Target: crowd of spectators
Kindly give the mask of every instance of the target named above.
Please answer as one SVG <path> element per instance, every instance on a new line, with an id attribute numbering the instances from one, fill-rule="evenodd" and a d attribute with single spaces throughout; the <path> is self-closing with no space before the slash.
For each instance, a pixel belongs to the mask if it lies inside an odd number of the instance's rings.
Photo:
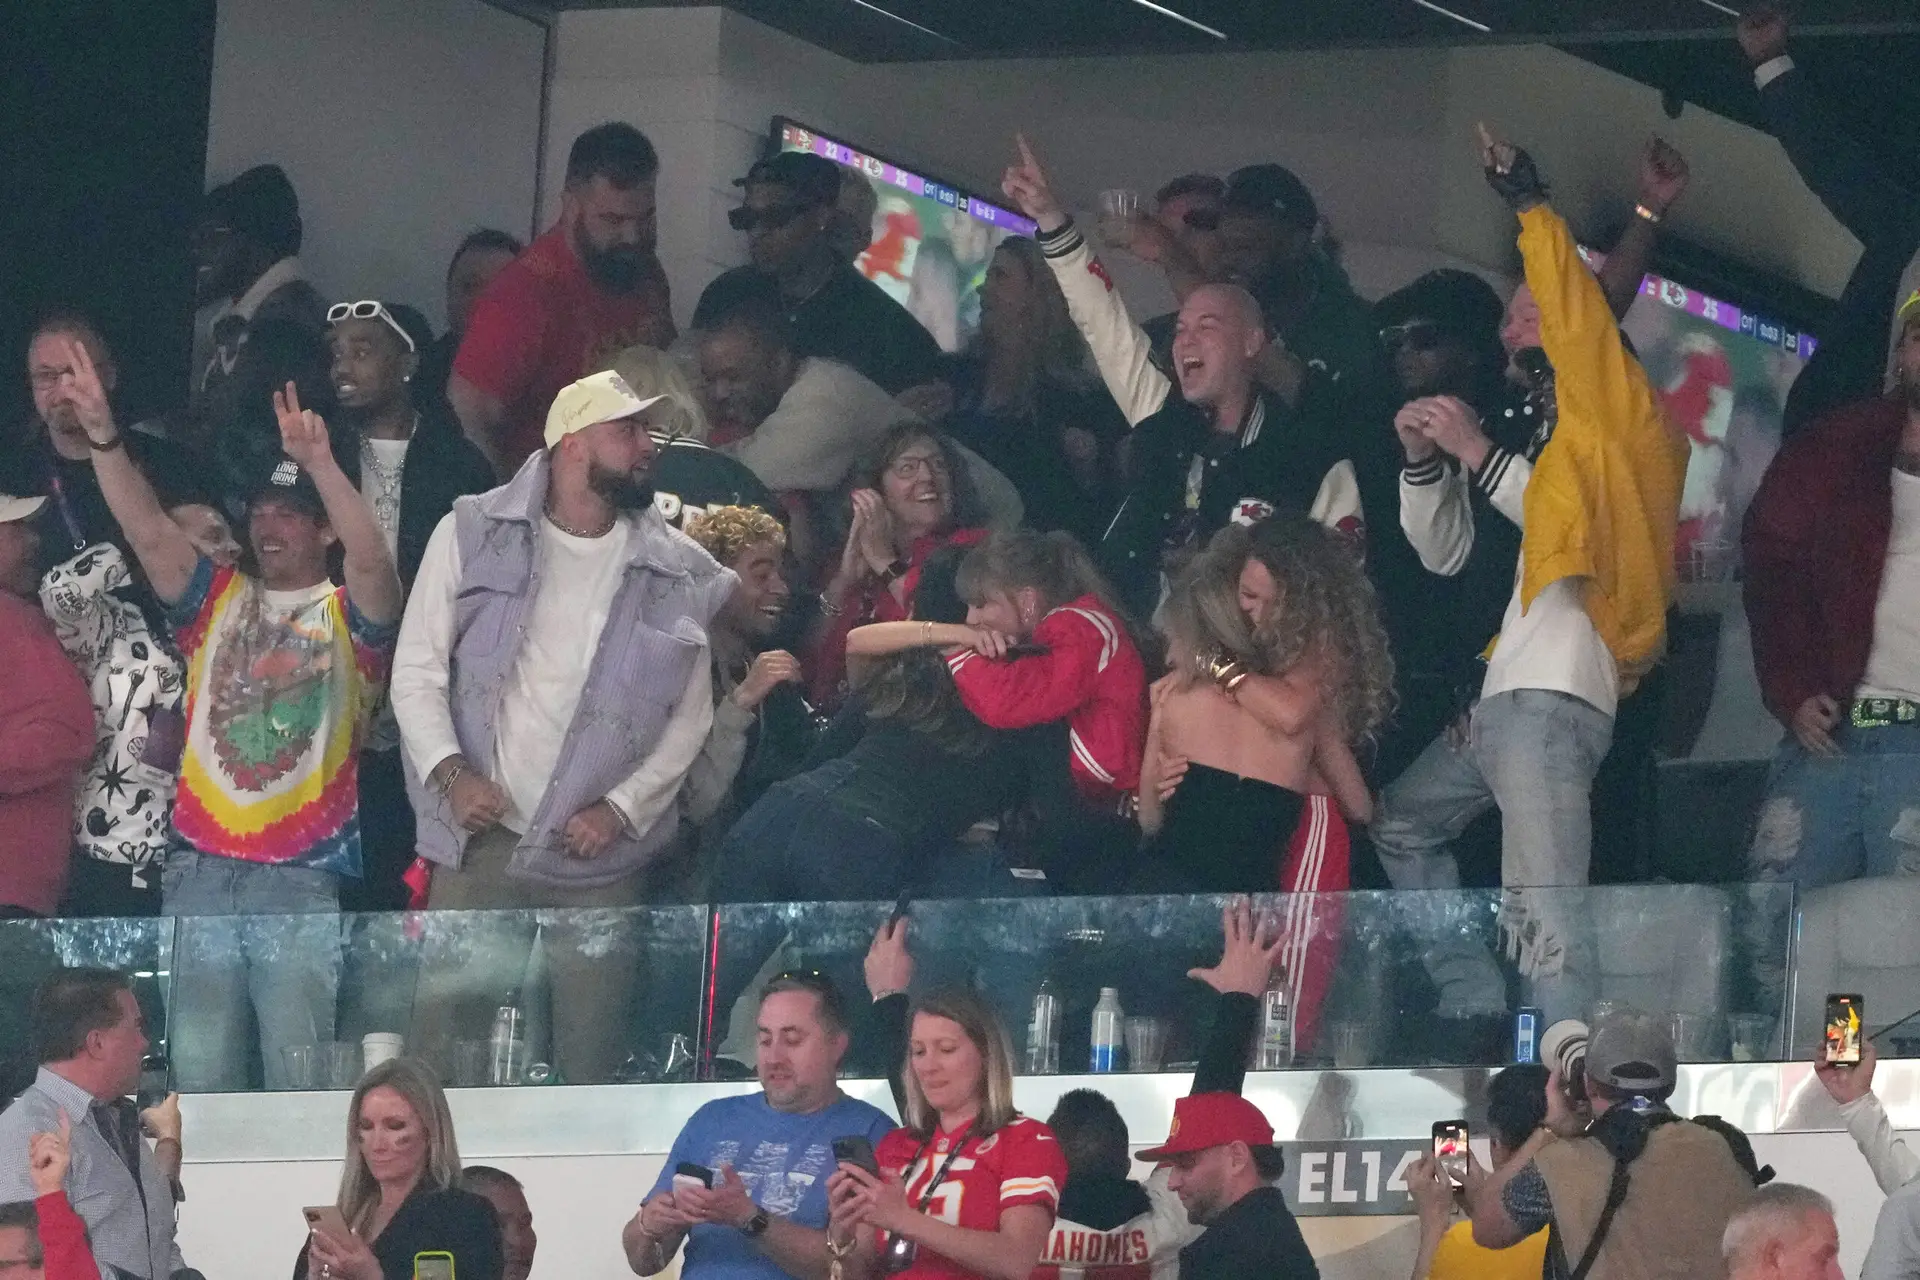
<path id="1" fill-rule="evenodd" d="M 1690 166 L 1656 138 L 1641 159 L 1637 215 L 1598 271 L 1589 267 L 1533 156 L 1481 129 L 1484 177 L 1515 219 L 1523 279 L 1506 303 L 1479 275 L 1443 269 L 1371 304 L 1347 282 L 1311 191 L 1277 163 L 1173 179 L 1144 212 L 1077 226 L 1026 138 L 1016 139 L 1002 191 L 1038 229 L 985 255 L 977 333 L 935 335 L 855 266 L 876 217 L 870 189 L 821 156 L 785 151 L 752 166 L 730 218 L 750 261 L 707 284 L 682 335 L 654 243 L 660 158 L 638 129 L 615 121 L 574 140 L 556 224 L 529 244 L 477 230 L 448 263 L 445 335 L 399 298 L 328 302 L 302 274 L 299 200 L 280 168 L 263 164 L 210 191 L 193 230 L 200 340 L 177 413 L 122 423 L 111 344 L 84 314 L 49 312 L 24 352 L 36 413 L 0 456 L 0 916 L 195 917 L 174 955 L 170 1069 L 188 1090 L 287 1087 L 287 1049 L 333 1042 L 342 1013 L 341 911 L 486 910 L 487 959 L 426 955 L 406 1036 L 429 1059 L 477 1038 L 546 939 L 554 1066 L 567 1081 L 611 1080 L 628 1054 L 640 959 L 581 912 L 643 905 L 1085 894 L 1240 894 L 1460 888 L 1459 843 L 1486 814 L 1499 818 L 1499 935 L 1426 938 L 1430 1057 L 1502 1038 L 1512 985 L 1550 1021 L 1583 1016 L 1596 995 L 1596 922 L 1564 892 L 1591 883 L 1608 832 L 1629 826 L 1660 703 L 1688 447 L 1620 326 Z M 1920 869 L 1920 293 L 1895 308 L 1898 275 L 1920 243 L 1914 167 L 1838 130 L 1789 57 L 1787 20 L 1763 6 L 1738 25 L 1767 117 L 1804 180 L 1867 247 L 1788 407 L 1786 444 L 1755 495 L 1742 543 L 1759 686 L 1785 731 L 1752 836 L 1751 877 L 1808 887 Z M 748 1255 L 790 1272 L 831 1244 L 837 1269 L 913 1271 L 916 1249 L 969 1274 L 1025 1276 L 1059 1212 L 1098 1233 L 1140 1197 L 1061 1201 L 1071 1166 L 1118 1168 L 1011 1110 L 1009 1049 L 994 1009 L 965 992 L 922 1001 L 902 1030 L 901 1131 L 832 1086 L 852 1025 L 830 988 L 782 978 L 761 996 L 756 1109 L 702 1112 L 683 1139 L 695 1155 L 761 1135 L 792 1167 L 779 1179 L 658 1190 L 626 1233 L 634 1268 Z M 306 1275 L 373 1280 L 421 1240 L 467 1234 L 461 1268 L 494 1276 L 534 1246 L 484 1247 L 475 1199 L 513 1191 L 495 1170 L 468 1192 L 434 1077 L 413 1063 L 368 1076 L 354 1096 L 342 1234 L 317 1223 Z M 112 1105 L 143 1033 L 125 989 L 78 978 L 52 995 L 33 1125 L 69 1181 L 120 1157 L 150 1224 L 93 1234 L 98 1256 L 147 1280 L 174 1270 L 163 1184 Z M 1233 1082 L 1199 1089 L 1162 1154 L 1202 1236 L 1181 1274 L 1236 1274 L 1222 1240 L 1274 1246 L 1270 1133 Z M 1606 1235 L 1564 1199 L 1605 1157 L 1530 1151 L 1532 1075 L 1507 1077 L 1497 1170 L 1465 1187 L 1481 1244 Z M 1750 1222 L 1723 1151 L 1688 1125 L 1620 1139 L 1712 1210 L 1686 1239 L 1692 1271 L 1719 1267 L 1754 1270 L 1820 1206 L 1781 1196 Z M 1619 1101 L 1671 1091 L 1671 1046 L 1623 1022 L 1588 1058 L 1596 1130 L 1625 1127 Z M 1338 954 L 1316 901 L 1291 912 L 1274 947 L 1302 1042 L 1311 1044 Z M 1096 241 L 1163 269 L 1178 311 L 1138 322 L 1113 286 Z M 1781 982 L 1756 945 L 1751 1007 L 1777 1009 Z M 41 1201 L 40 1225 L 69 1253 L 66 1215 Z M 847 1160 L 826 1138 L 868 1136 L 874 1160 Z"/>

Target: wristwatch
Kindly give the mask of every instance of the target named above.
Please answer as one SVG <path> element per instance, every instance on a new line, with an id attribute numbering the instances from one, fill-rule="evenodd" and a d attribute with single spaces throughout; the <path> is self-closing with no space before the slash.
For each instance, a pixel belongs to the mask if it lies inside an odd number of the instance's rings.
<path id="1" fill-rule="evenodd" d="M 770 1215 L 763 1209 L 758 1209 L 741 1228 L 744 1235 L 750 1239 L 757 1239 L 767 1231 L 770 1225 Z"/>

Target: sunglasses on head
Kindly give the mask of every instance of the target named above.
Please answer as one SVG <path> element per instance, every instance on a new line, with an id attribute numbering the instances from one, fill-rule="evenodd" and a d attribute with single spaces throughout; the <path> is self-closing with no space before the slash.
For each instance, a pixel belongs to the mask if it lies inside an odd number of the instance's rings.
<path id="1" fill-rule="evenodd" d="M 727 217 L 730 226 L 736 231 L 751 232 L 757 229 L 775 230 L 787 225 L 808 211 L 810 205 L 788 204 L 759 209 L 743 205 L 729 211 Z"/>
<path id="2" fill-rule="evenodd" d="M 327 324 L 334 325 L 348 319 L 380 319 L 400 336 L 409 351 L 418 354 L 414 339 L 397 321 L 379 300 L 362 300 L 355 302 L 342 302 L 331 305 L 326 314 Z"/>
<path id="3" fill-rule="evenodd" d="M 1444 335 L 1434 322 L 1420 319 L 1382 328 L 1378 333 L 1384 346 L 1390 351 L 1405 347 L 1418 351 L 1430 351 L 1436 349 L 1444 340 Z"/>

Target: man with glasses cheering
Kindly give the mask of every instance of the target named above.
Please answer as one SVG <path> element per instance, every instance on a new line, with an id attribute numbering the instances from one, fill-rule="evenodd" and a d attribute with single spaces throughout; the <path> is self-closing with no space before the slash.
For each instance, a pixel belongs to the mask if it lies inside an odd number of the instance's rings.
<path id="1" fill-rule="evenodd" d="M 835 1078 L 849 1045 L 847 1014 L 836 986 L 822 974 L 809 971 L 778 974 L 763 990 L 758 1014 L 756 1071 L 763 1092 L 717 1100 L 698 1109 L 678 1135 L 654 1189 L 621 1234 L 634 1273 L 647 1277 L 665 1270 L 684 1240 L 688 1250 L 680 1274 L 688 1280 L 817 1274 L 827 1251 L 827 1178 L 839 1164 L 832 1145 L 837 1138 L 860 1137 L 875 1145 L 895 1127 L 883 1111 L 841 1093 Z M 674 1175 L 683 1162 L 713 1171 L 713 1188 L 690 1187 Z"/>
<path id="2" fill-rule="evenodd" d="M 743 205 L 729 212 L 729 223 L 747 236 L 751 265 L 725 273 L 708 286 L 695 309 L 694 329 L 714 329 L 745 301 L 771 302 L 785 311 L 791 323 L 796 353 L 801 357 L 827 357 L 849 365 L 892 395 L 941 379 L 940 351 L 931 334 L 876 284 L 861 274 L 836 247 L 836 210 L 841 188 L 841 168 L 822 156 L 783 151 L 756 163 L 739 183 L 744 189 Z"/>

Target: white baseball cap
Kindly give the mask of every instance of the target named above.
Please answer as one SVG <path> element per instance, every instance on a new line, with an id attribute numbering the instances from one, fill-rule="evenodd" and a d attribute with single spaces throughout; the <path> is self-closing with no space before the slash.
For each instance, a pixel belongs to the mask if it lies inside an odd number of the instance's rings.
<path id="1" fill-rule="evenodd" d="M 45 496 L 29 497 L 18 497 L 0 493 L 0 523 L 8 523 L 26 520 L 36 515 L 45 505 L 47 501 Z"/>
<path id="2" fill-rule="evenodd" d="M 544 434 L 545 444 L 551 449 L 567 436 L 591 426 L 632 416 L 667 397 L 662 395 L 640 398 L 618 372 L 606 371 L 587 376 L 564 387 L 555 398 L 547 417 Z"/>

